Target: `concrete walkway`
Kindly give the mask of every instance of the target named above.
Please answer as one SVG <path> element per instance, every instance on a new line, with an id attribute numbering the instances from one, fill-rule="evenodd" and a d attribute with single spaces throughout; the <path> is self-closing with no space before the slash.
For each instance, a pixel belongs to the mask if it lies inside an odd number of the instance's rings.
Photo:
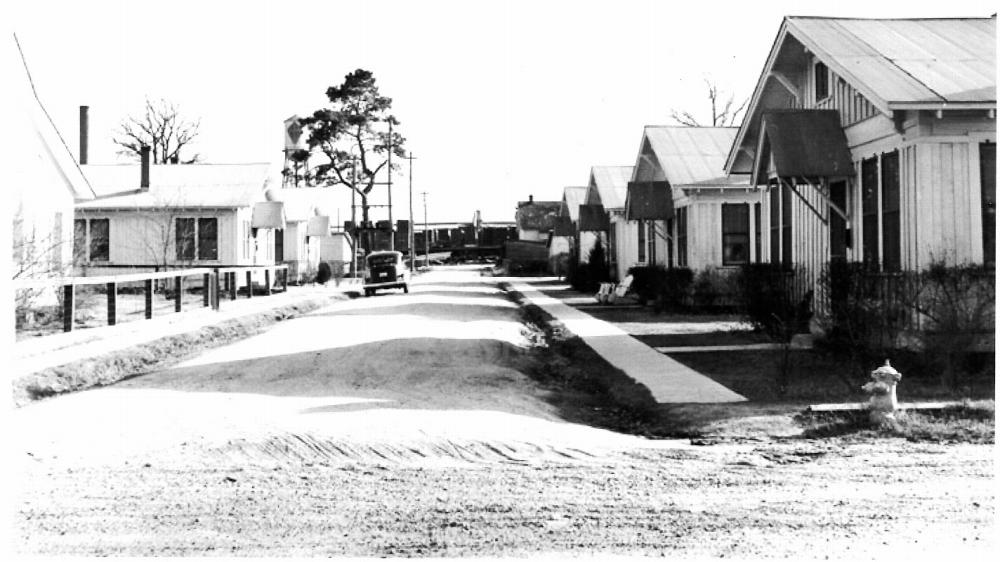
<path id="1" fill-rule="evenodd" d="M 648 388 L 658 403 L 720 403 L 746 401 L 744 397 L 690 368 L 660 353 L 632 337 L 618 327 L 589 315 L 544 294 L 522 279 L 510 279 L 511 287 L 523 294 L 528 301 L 540 307 L 564 325 L 569 331 L 578 336 L 608 362 Z"/>

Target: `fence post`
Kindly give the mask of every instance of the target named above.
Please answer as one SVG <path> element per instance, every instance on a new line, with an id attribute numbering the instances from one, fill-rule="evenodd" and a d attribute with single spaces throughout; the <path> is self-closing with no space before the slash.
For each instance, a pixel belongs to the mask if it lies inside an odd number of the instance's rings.
<path id="1" fill-rule="evenodd" d="M 220 310 L 220 297 L 219 293 L 220 287 L 219 273 L 219 269 L 215 268 L 212 275 L 212 306 L 214 310 Z"/>
<path id="2" fill-rule="evenodd" d="M 288 280 L 288 269 L 287 267 L 283 270 L 282 283 L 282 290 L 283 292 L 287 292 Z"/>
<path id="3" fill-rule="evenodd" d="M 252 297 L 252 271 L 247 270 L 246 274 L 247 284 L 247 295 L 248 299 Z"/>
<path id="4" fill-rule="evenodd" d="M 153 279 L 148 279 L 144 281 L 145 303 L 145 319 L 152 319 L 153 303 Z"/>
<path id="5" fill-rule="evenodd" d="M 181 312 L 182 308 L 183 278 L 179 276 L 174 277 L 175 285 L 175 293 L 174 297 L 175 301 L 175 312 Z"/>
<path id="6" fill-rule="evenodd" d="M 237 296 L 237 291 L 236 272 L 228 272 L 226 275 L 229 280 L 230 296 L 231 300 L 236 300 Z"/>
<path id="7" fill-rule="evenodd" d="M 116 324 L 117 316 L 117 285 L 114 281 L 107 283 L 107 317 L 108 325 L 112 326 Z"/>
<path id="8" fill-rule="evenodd" d="M 265 273 L 265 294 L 269 296 L 272 294 L 271 287 L 271 269 L 266 269 L 264 273 Z"/>
<path id="9" fill-rule="evenodd" d="M 70 284 L 63 287 L 63 326 L 64 332 L 69 332 L 72 330 L 75 313 L 74 292 L 74 285 Z"/>
<path id="10" fill-rule="evenodd" d="M 211 275 L 208 273 L 203 274 L 203 283 L 202 287 L 203 295 L 203 306 L 206 307 L 210 306 L 211 303 L 210 286 Z"/>

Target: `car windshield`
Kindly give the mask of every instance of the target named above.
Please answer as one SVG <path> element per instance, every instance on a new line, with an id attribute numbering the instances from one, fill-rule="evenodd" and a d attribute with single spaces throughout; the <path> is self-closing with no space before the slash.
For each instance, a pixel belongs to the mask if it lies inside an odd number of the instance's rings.
<path id="1" fill-rule="evenodd" d="M 376 266 L 395 265 L 397 262 L 397 256 L 394 254 L 386 254 L 382 255 L 377 255 L 369 256 L 368 261 L 369 266 Z"/>

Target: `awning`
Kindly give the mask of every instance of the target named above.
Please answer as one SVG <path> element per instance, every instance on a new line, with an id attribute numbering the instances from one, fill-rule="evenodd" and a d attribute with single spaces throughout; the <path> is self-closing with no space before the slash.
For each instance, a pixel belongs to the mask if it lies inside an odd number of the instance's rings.
<path id="1" fill-rule="evenodd" d="M 611 228 L 608 216 L 601 204 L 579 205 L 579 214 L 578 227 L 581 232 L 588 231 L 607 231 Z"/>
<path id="2" fill-rule="evenodd" d="M 255 203 L 252 212 L 252 217 L 251 226 L 254 228 L 260 228 L 283 229 L 285 225 L 284 222 L 284 209 L 283 202 L 277 201 L 265 201 Z"/>
<path id="3" fill-rule="evenodd" d="M 769 177 L 788 177 L 811 178 L 853 176 L 854 167 L 838 112 L 834 110 L 780 110 L 763 113 L 761 130 L 753 170 L 752 185 L 767 184 Z"/>
<path id="4" fill-rule="evenodd" d="M 669 182 L 663 181 L 652 182 L 628 182 L 625 205 L 625 220 L 666 220 L 674 217 L 673 193 Z"/>
<path id="5" fill-rule="evenodd" d="M 574 236 L 576 233 L 576 228 L 573 222 L 569 216 L 559 216 L 553 230 L 553 236 Z"/>
<path id="6" fill-rule="evenodd" d="M 327 216 L 313 216 L 308 219 L 306 234 L 308 236 L 326 236 L 330 234 L 330 218 Z"/>

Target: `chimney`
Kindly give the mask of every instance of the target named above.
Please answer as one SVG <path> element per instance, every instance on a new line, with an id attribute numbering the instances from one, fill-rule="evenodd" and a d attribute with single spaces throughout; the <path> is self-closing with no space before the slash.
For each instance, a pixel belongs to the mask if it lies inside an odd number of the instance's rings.
<path id="1" fill-rule="evenodd" d="M 529 194 L 529 201 L 528 199 L 529 204 L 532 204 L 533 202 L 533 195 Z"/>
<path id="2" fill-rule="evenodd" d="M 150 147 L 146 145 L 143 145 L 140 150 L 141 160 L 141 172 L 140 189 L 144 190 L 148 190 L 150 183 Z"/>
<path id="3" fill-rule="evenodd" d="M 88 147 L 89 125 L 89 106 L 81 105 L 83 106 L 79 106 L 79 163 L 82 165 L 88 165 Z"/>

